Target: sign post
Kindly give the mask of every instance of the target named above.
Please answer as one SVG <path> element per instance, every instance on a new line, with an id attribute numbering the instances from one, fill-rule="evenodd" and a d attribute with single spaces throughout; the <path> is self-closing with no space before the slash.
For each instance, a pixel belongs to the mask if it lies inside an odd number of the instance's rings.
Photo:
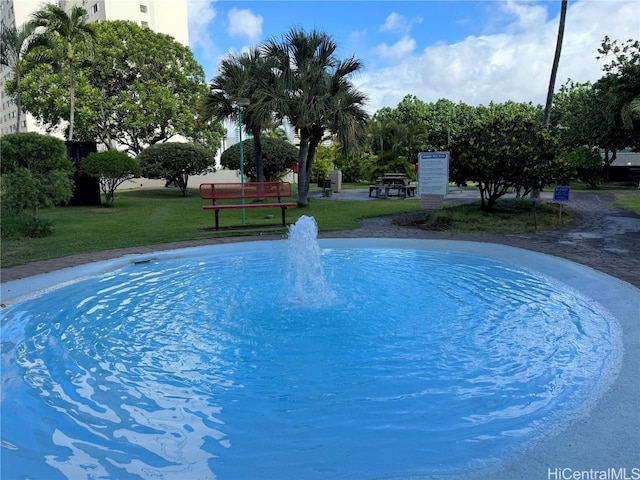
<path id="1" fill-rule="evenodd" d="M 562 224 L 562 216 L 563 204 L 569 201 L 570 197 L 570 186 L 555 186 L 554 188 L 553 201 L 560 204 L 560 209 L 559 216 L 560 224 Z"/>
<path id="2" fill-rule="evenodd" d="M 420 152 L 418 155 L 418 192 L 420 196 L 422 207 L 426 209 L 442 209 L 444 196 L 448 193 L 449 175 L 449 152 L 444 151 L 442 152 Z"/>

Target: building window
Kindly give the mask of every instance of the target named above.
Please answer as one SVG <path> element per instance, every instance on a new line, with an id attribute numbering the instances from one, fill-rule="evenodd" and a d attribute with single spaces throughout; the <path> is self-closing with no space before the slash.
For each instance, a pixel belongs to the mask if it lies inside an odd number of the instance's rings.
<path id="1" fill-rule="evenodd" d="M 141 4 L 140 7 L 140 12 L 143 13 L 147 13 L 147 6 Z"/>
<path id="2" fill-rule="evenodd" d="M 94 4 L 91 9 L 93 14 L 97 13 L 98 11 L 98 4 Z"/>
<path id="3" fill-rule="evenodd" d="M 149 28 L 149 23 L 146 21 L 141 21 L 141 26 L 144 28 Z"/>

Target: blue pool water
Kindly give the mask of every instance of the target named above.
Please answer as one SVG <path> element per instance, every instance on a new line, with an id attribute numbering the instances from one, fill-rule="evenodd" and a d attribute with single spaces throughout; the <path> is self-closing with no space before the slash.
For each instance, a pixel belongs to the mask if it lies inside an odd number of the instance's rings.
<path id="1" fill-rule="evenodd" d="M 320 256 L 329 291 L 300 290 L 283 262 L 287 245 L 278 242 L 270 248 L 138 263 L 19 302 L 2 310 L 2 478 L 158 478 L 281 479 L 410 477 L 461 473 L 495 466 L 518 456 L 524 447 L 559 428 L 585 408 L 615 367 L 620 341 L 610 316 L 577 292 L 524 269 L 471 254 L 388 248 L 324 248 Z"/>

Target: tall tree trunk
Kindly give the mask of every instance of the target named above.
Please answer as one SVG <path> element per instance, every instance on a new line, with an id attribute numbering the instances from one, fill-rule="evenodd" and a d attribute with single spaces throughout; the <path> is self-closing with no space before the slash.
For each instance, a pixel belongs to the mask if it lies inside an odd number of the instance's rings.
<path id="1" fill-rule="evenodd" d="M 17 115 L 17 119 L 16 132 L 20 132 L 20 126 L 22 110 L 22 97 L 20 84 L 21 78 L 19 71 L 18 72 L 16 68 L 16 74 L 15 78 L 16 86 L 16 97 Z"/>
<path id="2" fill-rule="evenodd" d="M 256 168 L 256 182 L 265 182 L 264 169 L 264 165 L 262 155 L 261 135 L 260 128 L 254 127 L 252 130 L 254 149 L 254 153 Z"/>
<path id="3" fill-rule="evenodd" d="M 300 143 L 298 160 L 299 166 L 299 171 L 298 198 L 297 202 L 299 206 L 304 206 L 308 205 L 308 196 L 310 184 L 311 170 L 307 164 L 307 159 L 309 148 L 309 133 L 307 129 L 302 129 L 300 136 Z"/>
<path id="4" fill-rule="evenodd" d="M 548 128 L 550 122 L 550 118 L 554 91 L 556 78 L 561 54 L 564 32 L 568 0 L 562 0 L 560 17 L 554 61 L 552 67 L 544 114 L 543 125 Z"/>
<path id="5" fill-rule="evenodd" d="M 311 175 L 314 162 L 315 158 L 315 153 L 318 146 L 322 140 L 324 130 L 320 129 L 320 130 L 315 129 L 310 135 L 309 142 L 309 147 L 307 155 L 307 169 L 309 173 L 309 179 L 311 179 Z"/>
<path id="6" fill-rule="evenodd" d="M 71 60 L 69 64 L 70 80 L 70 114 L 68 136 L 68 141 L 73 141 L 73 135 L 75 115 L 75 83 L 73 63 Z"/>

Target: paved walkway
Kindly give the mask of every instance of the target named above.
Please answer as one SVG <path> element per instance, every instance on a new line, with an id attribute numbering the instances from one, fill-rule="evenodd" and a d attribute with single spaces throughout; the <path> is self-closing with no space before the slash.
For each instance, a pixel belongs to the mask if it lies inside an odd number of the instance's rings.
<path id="1" fill-rule="evenodd" d="M 580 192 L 572 194 L 572 200 L 567 207 L 579 217 L 573 225 L 555 231 L 515 235 L 455 234 L 444 232 L 426 231 L 411 227 L 404 227 L 395 223 L 391 216 L 364 220 L 358 229 L 339 232 L 320 233 L 320 238 L 364 238 L 371 237 L 464 240 L 503 244 L 527 249 L 560 257 L 591 267 L 618 278 L 640 288 L 640 216 L 612 205 L 615 195 L 604 192 Z M 265 235 L 258 237 L 243 237 L 211 239 L 129 248 L 84 254 L 39 262 L 0 270 L 1 281 L 5 282 L 97 261 L 106 260 L 130 254 L 144 253 L 186 247 L 247 241 L 282 239 L 282 235 Z M 351 200 L 374 201 L 403 201 L 394 199 L 385 200 L 369 199 L 367 189 L 345 190 L 324 200 L 330 201 Z M 447 196 L 447 203 L 454 205 L 472 201 L 478 198 L 476 189 L 455 189 Z M 322 198 L 318 192 L 316 200 Z"/>

